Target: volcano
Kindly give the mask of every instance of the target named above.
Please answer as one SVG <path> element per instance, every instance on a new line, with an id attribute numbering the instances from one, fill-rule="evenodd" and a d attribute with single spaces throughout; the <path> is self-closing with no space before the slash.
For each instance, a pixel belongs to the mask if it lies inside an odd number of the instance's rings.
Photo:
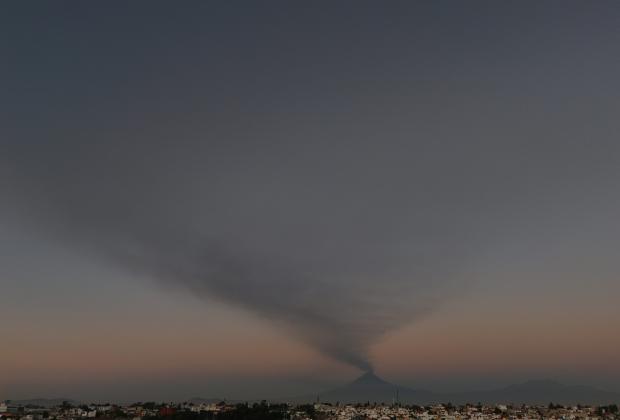
<path id="1" fill-rule="evenodd" d="M 357 403 L 361 402 L 380 403 L 392 403 L 402 401 L 433 401 L 437 399 L 436 395 L 432 392 L 420 390 L 414 390 L 409 388 L 396 385 L 386 381 L 370 371 L 346 385 L 323 393 L 319 395 L 320 400 L 324 402 Z"/>
<path id="2" fill-rule="evenodd" d="M 370 371 L 365 373 L 350 384 L 350 386 L 395 386 L 379 377 L 373 372 Z"/>

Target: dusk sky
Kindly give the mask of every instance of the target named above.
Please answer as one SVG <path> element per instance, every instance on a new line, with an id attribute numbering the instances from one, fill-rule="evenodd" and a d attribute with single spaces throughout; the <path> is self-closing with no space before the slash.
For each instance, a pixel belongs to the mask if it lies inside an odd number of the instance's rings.
<path id="1" fill-rule="evenodd" d="M 168 400 L 194 397 L 271 398 L 312 392 L 349 381 L 368 369 L 398 384 L 440 391 L 486 388 L 546 377 L 620 392 L 620 3 L 593 1 L 501 1 L 316 1 L 308 2 L 12 1 L 0 8 L 0 398 L 60 397 L 97 400 Z"/>

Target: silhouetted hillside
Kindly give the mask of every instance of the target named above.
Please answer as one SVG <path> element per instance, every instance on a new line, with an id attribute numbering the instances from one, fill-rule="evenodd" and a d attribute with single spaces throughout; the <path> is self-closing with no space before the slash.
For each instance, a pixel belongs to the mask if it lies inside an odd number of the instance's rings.
<path id="1" fill-rule="evenodd" d="M 317 394 L 321 402 L 360 403 L 368 402 L 387 403 L 398 401 L 405 404 L 426 404 L 451 402 L 455 404 L 476 403 L 481 402 L 486 404 L 507 403 L 536 405 L 547 404 L 551 402 L 558 404 L 581 404 L 598 405 L 620 403 L 620 393 L 605 391 L 594 387 L 582 386 L 568 386 L 554 381 L 546 380 L 531 381 L 494 390 L 488 390 L 454 393 L 441 393 L 424 390 L 416 390 L 390 383 L 380 378 L 373 373 L 368 372 L 347 385 Z M 297 398 L 296 401 L 314 401 L 317 396 L 308 396 L 304 398 Z"/>

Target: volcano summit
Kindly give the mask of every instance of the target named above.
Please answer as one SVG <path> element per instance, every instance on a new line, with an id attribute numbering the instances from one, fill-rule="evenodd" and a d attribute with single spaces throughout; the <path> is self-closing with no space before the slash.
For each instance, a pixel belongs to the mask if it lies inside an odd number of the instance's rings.
<path id="1" fill-rule="evenodd" d="M 345 403 L 366 402 L 389 403 L 404 401 L 419 401 L 423 402 L 434 401 L 438 398 L 433 392 L 422 390 L 414 390 L 406 387 L 398 386 L 384 380 L 376 375 L 372 371 L 368 371 L 361 376 L 350 383 L 341 387 L 326 392 L 318 395 L 321 401 L 334 403 L 337 402 Z"/>

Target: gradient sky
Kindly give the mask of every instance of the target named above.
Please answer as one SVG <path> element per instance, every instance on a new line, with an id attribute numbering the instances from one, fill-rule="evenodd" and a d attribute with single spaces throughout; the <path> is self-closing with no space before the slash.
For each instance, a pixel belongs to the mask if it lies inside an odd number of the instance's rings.
<path id="1" fill-rule="evenodd" d="M 566 1 L 502 2 L 184 2 L 11 2 L 0 6 L 0 398 L 65 397 L 101 400 L 181 399 L 190 397 L 267 398 L 316 391 L 348 380 L 370 368 L 393 382 L 434 389 L 466 389 L 497 386 L 531 378 L 552 378 L 620 391 L 620 222 L 620 92 L 620 6 L 614 1 L 578 2 Z"/>

